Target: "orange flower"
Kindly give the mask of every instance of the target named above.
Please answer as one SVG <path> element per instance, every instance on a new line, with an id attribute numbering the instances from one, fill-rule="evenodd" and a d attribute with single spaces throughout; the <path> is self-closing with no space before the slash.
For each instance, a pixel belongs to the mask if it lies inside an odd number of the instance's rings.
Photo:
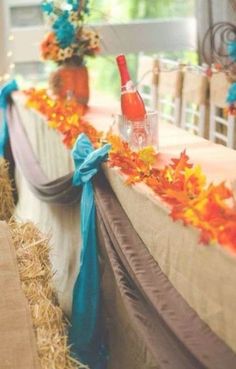
<path id="1" fill-rule="evenodd" d="M 41 44 L 41 52 L 43 59 L 57 60 L 59 51 L 59 47 L 56 40 L 55 35 L 53 32 L 47 33 Z"/>

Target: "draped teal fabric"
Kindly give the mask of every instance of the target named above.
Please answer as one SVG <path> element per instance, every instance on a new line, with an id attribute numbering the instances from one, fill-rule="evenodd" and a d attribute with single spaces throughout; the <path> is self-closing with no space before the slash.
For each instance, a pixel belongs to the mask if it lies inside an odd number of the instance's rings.
<path id="1" fill-rule="evenodd" d="M 5 152 L 5 148 L 9 137 L 8 131 L 7 118 L 7 111 L 8 99 L 9 97 L 13 91 L 18 90 L 18 88 L 17 84 L 15 80 L 13 80 L 3 86 L 0 90 L 0 108 L 3 112 L 2 116 L 2 120 L 0 128 L 0 157 L 4 157 Z"/>
<path id="2" fill-rule="evenodd" d="M 84 364 L 88 364 L 91 369 L 106 369 L 107 356 L 105 347 L 99 327 L 100 301 L 100 280 L 99 265 L 97 251 L 95 202 L 94 199 L 93 186 L 91 182 L 92 177 L 98 172 L 101 162 L 106 160 L 111 145 L 107 144 L 94 151 L 92 144 L 85 134 L 81 134 L 77 140 L 73 149 L 72 153 L 75 165 L 75 170 L 73 178 L 73 184 L 77 186 L 83 186 L 81 202 L 81 228 L 82 242 L 79 274 L 74 287 L 73 293 L 72 314 L 70 334 L 70 342 L 72 346 L 72 350 Z"/>

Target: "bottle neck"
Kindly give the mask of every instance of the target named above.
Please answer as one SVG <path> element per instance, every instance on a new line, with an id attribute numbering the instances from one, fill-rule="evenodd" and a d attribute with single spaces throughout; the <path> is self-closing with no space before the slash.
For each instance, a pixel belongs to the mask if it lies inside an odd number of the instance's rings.
<path id="1" fill-rule="evenodd" d="M 118 65 L 120 76 L 122 89 L 130 80 L 131 83 L 131 80 L 127 66 L 125 58 L 124 58 L 120 61 L 117 60 L 117 63 Z"/>

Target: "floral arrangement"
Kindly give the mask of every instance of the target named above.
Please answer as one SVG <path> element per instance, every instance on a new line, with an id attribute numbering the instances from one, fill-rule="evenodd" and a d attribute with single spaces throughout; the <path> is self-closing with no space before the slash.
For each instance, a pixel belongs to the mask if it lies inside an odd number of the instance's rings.
<path id="1" fill-rule="evenodd" d="M 69 63 L 73 63 L 78 65 L 82 65 L 84 61 L 84 56 L 94 56 L 99 50 L 99 37 L 97 33 L 91 29 L 84 28 L 84 22 L 85 16 L 89 14 L 88 0 L 43 0 L 41 7 L 47 23 L 50 27 L 51 31 L 47 33 L 41 44 L 41 55 L 44 60 L 51 60 L 61 64 L 64 62 Z"/>
<path id="2" fill-rule="evenodd" d="M 128 186 L 139 182 L 143 182 L 170 207 L 170 216 L 175 220 L 182 220 L 185 225 L 190 225 L 199 229 L 201 237 L 200 241 L 206 244 L 218 244 L 236 253 L 236 206 L 232 191 L 223 183 L 217 185 L 211 184 L 207 184 L 205 176 L 199 165 L 193 166 L 185 152 L 181 153 L 179 158 L 170 160 L 172 161 L 162 169 L 158 169 L 158 163 L 159 157 L 152 147 L 148 147 L 136 152 L 132 151 L 127 143 L 121 140 L 120 137 L 108 133 L 105 138 L 112 146 L 109 156 L 108 166 L 118 168 L 126 177 L 126 182 Z M 102 144 L 101 138 L 105 136 L 90 125 L 82 116 L 86 110 L 73 100 L 68 101 L 65 107 L 48 96 L 45 90 L 27 90 L 28 101 L 27 103 L 28 107 L 36 109 L 46 116 L 49 125 L 55 127 L 63 134 L 65 143 L 71 148 L 77 137 L 82 132 L 86 133 L 96 148 Z"/>

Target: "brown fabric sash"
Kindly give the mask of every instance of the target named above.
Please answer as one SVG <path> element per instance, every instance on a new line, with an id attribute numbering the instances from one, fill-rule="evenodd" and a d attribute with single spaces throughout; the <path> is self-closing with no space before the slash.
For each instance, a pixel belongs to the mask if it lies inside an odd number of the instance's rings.
<path id="1" fill-rule="evenodd" d="M 205 324 L 171 284 L 149 252 L 133 228 L 131 223 L 115 196 L 104 175 L 100 174 L 94 181 L 97 208 L 106 250 L 119 289 L 130 318 L 137 330 L 142 336 L 155 359 L 162 369 L 236 369 L 236 355 L 222 340 L 211 331 L 209 327 Z"/>
<path id="2" fill-rule="evenodd" d="M 30 310 L 28 303 L 22 290 L 18 273 L 15 250 L 10 237 L 10 233 L 6 223 L 0 222 L 0 288 L 1 292 L 0 307 L 0 369 L 40 369 L 39 359 L 37 354 L 36 341 L 33 329 Z"/>
<path id="3" fill-rule="evenodd" d="M 42 169 L 39 162 L 36 157 L 21 121 L 20 115 L 16 106 L 12 103 L 8 110 L 8 124 L 11 148 L 14 160 L 17 164 L 29 184 L 32 191 L 36 196 L 36 197 L 45 202 L 58 204 L 61 205 L 72 205 L 80 200 L 80 190 L 72 185 L 72 181 L 73 173 L 70 173 L 50 182 Z"/>

